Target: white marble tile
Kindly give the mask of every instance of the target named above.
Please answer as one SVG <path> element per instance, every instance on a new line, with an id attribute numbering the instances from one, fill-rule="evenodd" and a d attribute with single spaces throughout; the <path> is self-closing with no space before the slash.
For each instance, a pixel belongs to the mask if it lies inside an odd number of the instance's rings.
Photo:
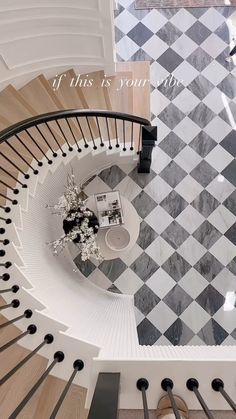
<path id="1" fill-rule="evenodd" d="M 221 175 L 218 175 L 206 188 L 206 190 L 212 194 L 218 201 L 222 203 L 234 190 L 234 186 L 225 178 Z"/>
<path id="2" fill-rule="evenodd" d="M 150 64 L 150 80 L 152 85 L 156 87 L 164 80 L 169 76 L 169 72 L 162 66 L 157 62 L 155 60 L 154 62 Z M 159 84 L 158 83 L 159 81 Z"/>
<path id="3" fill-rule="evenodd" d="M 158 127 L 158 136 L 156 144 L 159 144 L 170 132 L 171 131 L 169 127 L 165 124 L 157 117 L 152 120 L 152 125 Z M 151 110 L 152 112 L 152 109 Z"/>
<path id="4" fill-rule="evenodd" d="M 199 21 L 202 23 L 213 32 L 224 22 L 225 22 L 225 20 L 224 16 L 215 9 L 216 8 L 210 7 L 199 19 Z"/>
<path id="5" fill-rule="evenodd" d="M 189 118 L 186 116 L 174 129 L 173 131 L 187 144 L 188 144 L 198 135 L 201 130 L 201 128 L 197 125 Z"/>
<path id="6" fill-rule="evenodd" d="M 209 314 L 198 304 L 194 301 L 188 306 L 188 307 L 181 315 L 180 317 L 184 322 L 194 333 L 198 333 L 200 330 L 207 322 L 211 318 Z"/>
<path id="7" fill-rule="evenodd" d="M 158 58 L 168 49 L 168 45 L 155 35 L 153 35 L 142 47 L 143 50 L 152 58 L 156 60 Z"/>
<path id="8" fill-rule="evenodd" d="M 217 116 L 204 128 L 204 131 L 213 139 L 218 143 L 222 141 L 227 135 L 231 130 L 231 127 L 221 118 Z"/>
<path id="9" fill-rule="evenodd" d="M 188 346 L 204 346 L 206 345 L 205 342 L 204 342 L 196 335 L 188 342 Z M 200 417 L 197 419 L 201 419 Z M 203 419 L 203 416 L 202 417 Z"/>
<path id="10" fill-rule="evenodd" d="M 208 282 L 200 273 L 193 268 L 191 268 L 181 279 L 178 283 L 194 300 L 209 284 Z"/>
<path id="11" fill-rule="evenodd" d="M 132 201 L 141 191 L 141 189 L 137 183 L 132 180 L 129 176 L 127 176 L 116 186 L 116 190 L 118 190 L 122 196 L 123 196 L 129 200 Z"/>
<path id="12" fill-rule="evenodd" d="M 185 228 L 185 230 L 191 234 L 204 222 L 204 218 L 196 209 L 191 206 L 188 206 L 176 219 L 176 220 L 181 226 Z"/>
<path id="13" fill-rule="evenodd" d="M 162 300 L 148 315 L 147 317 L 158 330 L 163 333 L 177 320 L 177 316 Z"/>
<path id="14" fill-rule="evenodd" d="M 222 264 L 226 266 L 236 255 L 236 246 L 234 246 L 232 242 L 229 241 L 226 237 L 222 236 L 211 248 L 210 251 Z"/>
<path id="15" fill-rule="evenodd" d="M 190 236 L 178 249 L 178 253 L 193 266 L 196 262 L 197 263 L 200 258 L 206 253 L 206 250 L 194 237 Z"/>
<path id="16" fill-rule="evenodd" d="M 84 192 L 89 196 L 90 196 L 94 194 L 104 192 L 111 191 L 111 188 L 101 179 L 97 176 L 85 187 Z"/>
<path id="17" fill-rule="evenodd" d="M 208 221 L 213 225 L 223 234 L 235 223 L 235 217 L 225 206 L 221 205 L 220 204 L 211 214 L 208 218 Z"/>
<path id="18" fill-rule="evenodd" d="M 159 174 L 166 166 L 170 163 L 171 159 L 163 150 L 158 147 L 155 147 L 153 151 L 152 158 L 152 170 Z"/>
<path id="19" fill-rule="evenodd" d="M 142 23 L 155 33 L 162 27 L 166 24 L 168 20 L 167 19 L 165 16 L 156 9 L 152 9 L 142 20 Z"/>
<path id="20" fill-rule="evenodd" d="M 162 207 L 158 206 L 145 218 L 145 221 L 159 234 L 161 234 L 168 226 L 173 220 L 173 219 Z"/>
<path id="21" fill-rule="evenodd" d="M 224 268 L 214 279 L 211 283 L 217 290 L 218 291 L 226 298 L 227 292 L 232 292 L 236 291 L 235 282 L 235 275 L 232 273 L 226 268 Z"/>
<path id="22" fill-rule="evenodd" d="M 183 58 L 185 59 L 199 46 L 187 36 L 184 34 L 180 36 L 171 46 L 172 49 Z"/>
<path id="23" fill-rule="evenodd" d="M 230 333 L 235 329 L 236 317 L 236 308 L 232 308 L 234 309 L 231 311 L 225 311 L 225 306 L 224 306 L 220 308 L 213 317 L 215 321 L 219 323 L 228 333 Z M 235 344 L 235 339 L 234 341 L 234 346 Z"/>
<path id="24" fill-rule="evenodd" d="M 201 45 L 202 50 L 203 49 L 214 58 L 216 58 L 227 46 L 227 45 L 223 40 L 213 33 L 208 37 L 206 39 Z"/>
<path id="25" fill-rule="evenodd" d="M 167 294 L 176 284 L 176 282 L 161 268 L 160 268 L 147 280 L 146 285 L 150 288 L 157 294 L 159 298 L 163 299 Z"/>
<path id="26" fill-rule="evenodd" d="M 134 295 L 143 285 L 143 281 L 129 268 L 128 267 L 119 277 L 114 283 L 115 286 L 123 293 L 129 295 Z"/>
<path id="27" fill-rule="evenodd" d="M 109 280 L 107 276 L 104 275 L 99 269 L 95 269 L 90 275 L 89 277 L 89 281 L 90 281 L 97 286 L 101 288 L 106 290 L 112 285 L 110 280 Z"/>
<path id="28" fill-rule="evenodd" d="M 145 251 L 158 265 L 162 265 L 174 252 L 174 251 L 173 247 L 168 244 L 163 238 L 159 236 L 152 243 Z"/>
<path id="29" fill-rule="evenodd" d="M 202 75 L 205 77 L 212 83 L 216 86 L 228 75 L 228 71 L 220 64 L 216 61 L 214 60 L 202 71 Z"/>
<path id="30" fill-rule="evenodd" d="M 129 266 L 140 256 L 143 251 L 137 243 L 135 243 L 134 247 L 128 252 L 127 253 L 127 254 L 122 256 L 121 258 L 124 263 L 128 266 Z"/>
<path id="31" fill-rule="evenodd" d="M 202 159 L 191 147 L 187 146 L 182 150 L 178 153 L 178 154 L 174 159 L 175 162 L 183 169 L 188 173 L 189 173 L 200 163 Z"/>
<path id="32" fill-rule="evenodd" d="M 185 88 L 173 101 L 174 104 L 183 112 L 187 114 L 189 114 L 200 102 L 200 101 L 189 89 Z"/>
<path id="33" fill-rule="evenodd" d="M 185 86 L 187 86 L 198 76 L 199 72 L 192 66 L 186 61 L 183 61 L 173 72 L 174 77 L 180 80 L 182 80 L 182 84 Z"/>
<path id="34" fill-rule="evenodd" d="M 127 61 L 137 52 L 139 48 L 137 44 L 131 40 L 128 36 L 124 36 L 116 45 L 116 51 L 118 54 L 123 60 Z"/>
<path id="35" fill-rule="evenodd" d="M 225 107 L 225 103 L 229 103 L 229 98 L 221 91 L 216 87 L 203 99 L 203 103 L 207 105 L 211 110 L 217 114 L 221 112 Z"/>
<path id="36" fill-rule="evenodd" d="M 190 203 L 200 194 L 203 189 L 203 188 L 191 175 L 187 175 L 176 187 L 175 189 L 186 201 Z"/>
<path id="37" fill-rule="evenodd" d="M 139 20 L 132 14 L 126 9 L 115 18 L 115 26 L 119 29 L 124 33 L 126 34 L 138 24 Z"/>
<path id="38" fill-rule="evenodd" d="M 223 171 L 224 168 L 229 165 L 232 160 L 234 159 L 232 155 L 225 150 L 222 146 L 218 144 L 205 158 L 206 161 L 219 172 Z"/>
<path id="39" fill-rule="evenodd" d="M 158 203 L 162 202 L 163 199 L 171 192 L 172 188 L 158 175 L 144 188 L 145 192 L 149 195 Z"/>
<path id="40" fill-rule="evenodd" d="M 145 317 L 143 314 L 143 313 L 140 312 L 140 310 L 138 310 L 138 308 L 134 306 L 134 310 L 136 322 L 137 327 L 140 324 Z"/>
<path id="41" fill-rule="evenodd" d="M 170 102 L 168 98 L 163 95 L 159 90 L 156 89 L 151 92 L 151 110 L 154 115 L 156 115 L 160 114 L 163 110 L 163 109 L 167 107 Z"/>
<path id="42" fill-rule="evenodd" d="M 195 23 L 196 19 L 191 13 L 189 13 L 187 9 L 181 8 L 170 20 L 170 22 L 176 26 L 177 28 L 183 32 L 185 32 Z"/>
<path id="43" fill-rule="evenodd" d="M 172 345 L 168 339 L 163 335 L 161 335 L 161 336 L 154 344 L 154 345 L 163 346 L 168 346 Z M 153 418 L 155 418 L 154 415 Z M 137 416 L 136 419 L 138 419 Z M 130 419 L 130 417 L 128 418 Z M 151 417 L 149 418 L 151 419 Z"/>

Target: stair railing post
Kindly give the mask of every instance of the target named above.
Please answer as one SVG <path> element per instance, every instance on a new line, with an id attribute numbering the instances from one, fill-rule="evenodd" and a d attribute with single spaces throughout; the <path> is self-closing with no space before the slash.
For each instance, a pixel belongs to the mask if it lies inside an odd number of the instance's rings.
<path id="1" fill-rule="evenodd" d="M 221 379 L 217 378 L 212 381 L 212 387 L 214 391 L 219 392 L 220 392 L 223 397 L 227 402 L 235 413 L 236 413 L 236 405 L 234 402 L 227 393 L 224 389 L 224 383 Z"/>
<path id="2" fill-rule="evenodd" d="M 210 411 L 203 398 L 198 389 L 199 385 L 198 381 L 194 378 L 189 378 L 191 379 L 187 380 L 186 386 L 190 391 L 194 392 L 194 393 L 198 400 L 208 419 L 214 419 L 214 417 Z"/>
<path id="3" fill-rule="evenodd" d="M 149 383 L 147 379 L 143 378 L 142 378 L 138 380 L 136 384 L 138 390 L 141 391 L 142 395 L 143 404 L 144 418 L 145 419 L 149 419 L 149 414 L 147 402 L 146 392 L 149 386 Z"/>
<path id="4" fill-rule="evenodd" d="M 138 173 L 150 173 L 151 164 L 152 160 L 152 154 L 153 148 L 155 145 L 156 140 L 157 142 L 157 127 L 155 126 L 143 126 L 142 128 L 141 137 L 141 149 L 139 153 Z"/>

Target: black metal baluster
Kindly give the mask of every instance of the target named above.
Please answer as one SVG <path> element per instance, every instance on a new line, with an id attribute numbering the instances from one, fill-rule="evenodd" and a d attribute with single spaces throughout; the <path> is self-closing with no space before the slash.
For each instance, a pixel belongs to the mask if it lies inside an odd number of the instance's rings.
<path id="1" fill-rule="evenodd" d="M 61 362 L 64 360 L 64 353 L 60 351 L 59 351 L 54 354 L 54 359 L 53 361 L 46 370 L 41 376 L 32 388 L 21 402 L 16 408 L 12 414 L 10 415 L 8 419 L 15 419 L 20 413 L 25 406 L 34 394 L 39 387 L 47 377 L 51 371 L 54 367 L 56 363 Z"/>
<path id="2" fill-rule="evenodd" d="M 16 170 L 23 174 L 26 179 L 29 178 L 29 175 L 27 174 L 21 169 L 13 162 L 7 157 L 4 153 L 0 152 L 0 155 L 14 167 L 16 168 Z"/>
<path id="3" fill-rule="evenodd" d="M 11 224 L 12 222 L 13 221 L 9 218 L 0 217 L 0 220 L 5 221 L 6 224 Z"/>
<path id="4" fill-rule="evenodd" d="M 10 307 L 15 308 L 19 307 L 20 303 L 19 300 L 15 299 L 14 298 L 11 302 L 11 303 L 1 306 L 0 307 L 0 311 L 1 311 Z"/>
<path id="5" fill-rule="evenodd" d="M 104 146 L 103 137 L 102 136 L 99 122 L 98 117 L 96 117 L 96 121 L 98 129 L 99 135 L 99 136 L 101 140 L 100 146 L 103 147 Z"/>
<path id="6" fill-rule="evenodd" d="M 18 201 L 10 198 L 7 196 L 1 193 L 0 192 L 0 196 L 7 200 L 9 200 L 12 204 L 13 205 L 17 205 L 18 203 Z"/>
<path id="7" fill-rule="evenodd" d="M 1 243 L 5 246 L 9 244 L 11 242 L 7 239 L 3 239 L 5 240 L 0 240 L 0 244 Z"/>
<path id="8" fill-rule="evenodd" d="M 30 309 L 27 309 L 23 314 L 14 318 L 13 319 L 6 322 L 2 324 L 0 324 L 0 329 L 7 327 L 9 325 L 14 323 L 23 318 L 31 318 L 33 313 Z"/>
<path id="9" fill-rule="evenodd" d="M 76 115 L 76 120 L 79 127 L 80 131 L 82 135 L 83 141 L 84 139 L 84 144 L 85 148 L 88 148 L 89 146 L 86 141 L 86 139 L 81 125 L 79 120 L 77 116 Z"/>
<path id="10" fill-rule="evenodd" d="M 209 419 L 214 419 L 214 417 L 210 411 L 203 398 L 198 390 L 199 384 L 197 380 L 193 378 L 192 378 L 188 380 L 186 384 L 187 388 L 195 394 L 207 417 Z"/>
<path id="11" fill-rule="evenodd" d="M 134 124 L 135 123 L 131 122 L 131 143 L 130 150 L 133 151 L 134 150 L 133 143 L 133 139 L 134 141 L 133 136 L 133 128 Z"/>
<path id="12" fill-rule="evenodd" d="M 35 145 L 40 151 L 44 157 L 45 157 L 48 162 L 48 164 L 52 164 L 53 163 L 52 160 L 49 159 L 46 154 L 43 150 L 39 145 L 32 135 L 27 128 L 26 130 L 25 128 L 25 131 L 28 135 Z M 39 162 L 38 165 L 41 166 L 41 164 L 40 164 L 41 162 Z"/>
<path id="13" fill-rule="evenodd" d="M 22 156 L 12 145 L 12 144 L 7 141 L 9 140 L 5 140 L 5 142 L 17 155 L 24 163 L 34 171 L 34 169 L 30 163 L 23 157 Z"/>
<path id="14" fill-rule="evenodd" d="M 77 147 L 78 152 L 81 152 L 81 150 L 78 143 L 75 135 L 68 120 L 68 118 L 65 118 L 66 121 L 71 133 Z"/>
<path id="15" fill-rule="evenodd" d="M 57 154 L 53 149 L 50 144 L 47 140 L 46 138 L 38 126 L 37 124 L 35 127 L 45 142 L 48 147 L 51 151 L 54 158 L 58 157 L 57 156 Z"/>
<path id="16" fill-rule="evenodd" d="M 0 228 L 0 234 L 5 234 L 5 232 L 6 232 L 4 228 Z"/>
<path id="17" fill-rule="evenodd" d="M 13 375 L 29 360 L 45 345 L 47 344 L 51 344 L 52 343 L 54 339 L 52 335 L 50 334 L 46 334 L 48 335 L 45 335 L 43 342 L 39 345 L 33 350 L 24 358 L 13 368 L 0 379 L 0 386 L 2 385 Z"/>
<path id="18" fill-rule="evenodd" d="M 13 264 L 9 261 L 8 261 L 4 263 L 0 263 L 0 267 L 5 267 L 7 269 L 11 267 L 12 265 Z"/>
<path id="19" fill-rule="evenodd" d="M 53 410 L 53 411 L 50 416 L 49 419 L 55 419 L 60 408 L 64 400 L 65 399 L 71 385 L 78 371 L 80 371 L 84 368 L 84 364 L 82 360 L 76 360 L 73 365 L 74 370 L 69 379 L 65 387 L 62 392 L 60 397 Z"/>
<path id="20" fill-rule="evenodd" d="M 90 134 L 92 142 L 93 142 L 93 149 L 96 150 L 97 148 L 97 146 L 96 146 L 94 138 L 90 124 L 90 123 L 87 116 L 86 115 L 86 119 Z"/>
<path id="21" fill-rule="evenodd" d="M 10 275 L 6 273 L 4 273 L 4 274 L 0 276 L 0 280 L 1 279 L 4 281 L 8 281 L 10 279 Z"/>
<path id="22" fill-rule="evenodd" d="M 109 147 L 107 147 L 111 150 L 112 148 L 110 134 L 108 120 L 107 116 L 105 119 L 106 123 L 107 135 L 108 137 Z"/>
<path id="23" fill-rule="evenodd" d="M 14 344 L 24 337 L 28 335 L 32 335 L 36 333 L 37 329 L 37 327 L 33 324 L 32 324 L 27 327 L 27 330 L 18 336 L 9 341 L 5 344 L 0 347 L 0 352 L 2 352 L 7 349 Z"/>
<path id="24" fill-rule="evenodd" d="M 223 397 L 227 402 L 235 413 L 236 413 L 236 405 L 234 402 L 224 389 L 224 383 L 221 379 L 217 378 L 213 380 L 211 385 L 212 385 L 213 390 L 217 392 L 220 392 Z"/>
<path id="25" fill-rule="evenodd" d="M 0 205 L 0 209 L 4 210 L 5 213 L 7 213 L 11 212 L 11 208 L 10 207 L 6 207 L 2 205 Z"/>
<path id="26" fill-rule="evenodd" d="M 7 289 L 1 290 L 0 289 L 0 294 L 6 293 L 9 292 L 17 293 L 19 289 L 19 286 L 17 285 L 13 285 L 12 287 Z"/>
<path id="27" fill-rule="evenodd" d="M 9 189 L 11 189 L 12 190 L 14 194 L 18 194 L 19 192 L 19 190 L 14 188 L 3 181 L 1 179 L 0 182 L 2 184 Z"/>
<path id="28" fill-rule="evenodd" d="M 68 149 L 70 152 L 73 151 L 73 148 L 69 143 L 63 130 L 61 126 L 58 121 L 59 120 L 55 120 L 56 123 L 62 135 L 68 146 Z"/>
<path id="29" fill-rule="evenodd" d="M 117 119 L 115 117 L 115 126 L 116 140 L 116 148 L 119 148 L 120 147 L 118 135 L 117 123 Z"/>
<path id="30" fill-rule="evenodd" d="M 53 131 L 48 123 L 49 122 L 45 122 L 45 124 L 47 127 L 54 140 L 58 146 L 58 147 L 62 153 L 62 156 L 65 157 L 66 157 L 67 154 L 64 152 L 54 133 L 53 132 Z"/>
<path id="31" fill-rule="evenodd" d="M 162 389 L 167 392 L 172 406 L 173 412 L 175 416 L 176 419 L 181 419 L 181 417 L 177 406 L 173 395 L 172 390 L 174 385 L 172 380 L 168 378 L 162 380 L 161 385 Z"/>
<path id="32" fill-rule="evenodd" d="M 148 407 L 147 403 L 146 392 L 149 386 L 149 381 L 144 378 L 142 378 L 137 381 L 136 385 L 138 389 L 138 390 L 142 392 L 143 407 L 144 413 L 144 419 L 149 419 L 149 414 Z"/>
<path id="33" fill-rule="evenodd" d="M 125 120 L 123 120 L 123 151 L 126 151 L 126 139 L 125 124 Z"/>
<path id="34" fill-rule="evenodd" d="M 20 181 L 13 175 L 5 169 L 3 168 L 0 169 L 10 177 L 13 179 L 23 187 L 21 188 L 27 188 L 27 185 L 22 183 L 21 181 Z M 28 177 L 26 177 L 27 175 L 25 175 L 25 177 L 27 180 L 29 176 L 29 174 Z"/>
<path id="35" fill-rule="evenodd" d="M 15 134 L 15 136 L 23 147 L 28 151 L 28 152 L 37 162 L 39 165 L 39 161 L 33 153 L 28 147 L 21 139 L 18 135 L 19 134 Z M 37 170 L 35 171 L 34 172 L 34 174 L 38 174 L 38 173 L 39 172 Z M 35 173 L 36 171 L 37 172 L 37 173 Z"/>

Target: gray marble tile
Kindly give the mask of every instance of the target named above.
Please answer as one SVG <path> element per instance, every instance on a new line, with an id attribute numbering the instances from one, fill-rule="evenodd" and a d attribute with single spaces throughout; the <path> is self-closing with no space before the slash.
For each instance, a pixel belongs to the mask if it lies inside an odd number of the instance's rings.
<path id="1" fill-rule="evenodd" d="M 114 165 L 109 168 L 105 169 L 100 172 L 98 176 L 112 189 L 116 187 L 126 175 L 117 165 Z"/>
<path id="2" fill-rule="evenodd" d="M 194 208 L 206 218 L 218 207 L 220 203 L 207 191 L 205 190 L 203 190 L 191 204 Z"/>
<path id="3" fill-rule="evenodd" d="M 233 130 L 221 141 L 220 145 L 233 156 L 236 157 L 236 135 L 235 130 Z"/>
<path id="4" fill-rule="evenodd" d="M 163 8 L 159 9 L 160 13 L 168 19 L 168 20 L 172 18 L 179 10 L 179 8 Z"/>
<path id="5" fill-rule="evenodd" d="M 195 269 L 210 282 L 219 274 L 224 267 L 211 253 L 207 252 L 194 266 Z"/>
<path id="6" fill-rule="evenodd" d="M 189 236 L 189 233 L 179 224 L 175 221 L 173 221 L 166 229 L 161 235 L 161 237 L 167 241 L 174 249 L 178 249 L 182 244 Z"/>
<path id="7" fill-rule="evenodd" d="M 225 233 L 225 238 L 226 236 L 228 240 L 230 240 L 236 247 L 236 223 L 234 223 Z"/>
<path id="8" fill-rule="evenodd" d="M 170 103 L 158 116 L 161 121 L 165 124 L 172 130 L 184 119 L 185 115 L 183 112 L 172 103 Z"/>
<path id="9" fill-rule="evenodd" d="M 138 173 L 137 168 L 136 166 L 129 174 L 129 177 L 143 189 L 144 188 L 156 177 L 156 174 L 151 168 L 150 173 Z"/>
<path id="10" fill-rule="evenodd" d="M 196 301 L 204 310 L 208 312 L 209 315 L 213 316 L 225 302 L 225 298 L 210 284 L 209 284 L 196 299 Z"/>
<path id="11" fill-rule="evenodd" d="M 105 260 L 99 265 L 99 269 L 113 282 L 124 272 L 127 267 L 124 263 L 120 258 L 116 258 L 118 259 L 109 260 Z"/>
<path id="12" fill-rule="evenodd" d="M 150 13 L 150 10 L 148 9 L 138 9 L 137 10 L 136 5 L 134 0 L 127 8 L 128 11 L 139 20 L 142 20 L 146 15 Z"/>
<path id="13" fill-rule="evenodd" d="M 129 61 L 150 61 L 150 63 L 154 62 L 154 59 L 149 56 L 142 48 L 138 48 L 140 49 L 131 57 Z M 152 87 L 150 84 L 150 88 Z"/>
<path id="14" fill-rule="evenodd" d="M 180 316 L 190 304 L 193 300 L 177 283 L 171 290 L 164 298 L 163 300 L 168 306 L 168 307 L 172 309 L 177 316 Z"/>
<path id="15" fill-rule="evenodd" d="M 235 159 L 221 172 L 224 177 L 235 186 L 236 186 L 236 161 Z"/>
<path id="16" fill-rule="evenodd" d="M 201 243 L 206 249 L 210 249 L 217 240 L 222 236 L 220 232 L 210 223 L 206 219 L 200 226 L 193 234 L 193 237 Z"/>
<path id="17" fill-rule="evenodd" d="M 125 35 L 120 29 L 115 26 L 115 42 L 118 43 Z"/>
<path id="18" fill-rule="evenodd" d="M 96 269 L 96 267 L 90 260 L 84 261 L 82 261 L 81 256 L 81 254 L 79 254 L 74 260 L 74 262 L 77 267 L 84 276 L 87 277 Z"/>
<path id="19" fill-rule="evenodd" d="M 232 331 L 231 335 L 236 341 L 236 327 L 233 332 Z"/>
<path id="20" fill-rule="evenodd" d="M 197 21 L 186 31 L 186 35 L 199 45 L 206 40 L 206 39 L 211 33 L 211 31 L 204 25 L 199 21 Z"/>
<path id="21" fill-rule="evenodd" d="M 172 130 L 161 142 L 158 146 L 173 159 L 177 156 L 177 155 L 186 145 L 186 143 L 179 138 Z"/>
<path id="22" fill-rule="evenodd" d="M 226 22 L 224 21 L 215 31 L 214 33 L 226 43 L 229 44 L 230 42 L 231 37 L 230 36 L 229 28 Z"/>
<path id="23" fill-rule="evenodd" d="M 152 228 L 151 226 L 144 221 L 142 221 L 142 223 L 140 225 L 140 231 L 139 236 L 137 242 L 138 245 L 144 250 L 153 242 L 158 235 Z"/>
<path id="24" fill-rule="evenodd" d="M 118 294 L 122 294 L 122 293 L 113 283 L 107 290 L 114 293 Z"/>
<path id="25" fill-rule="evenodd" d="M 175 26 L 170 22 L 169 21 L 157 32 L 157 36 L 170 46 L 171 45 L 182 35 L 182 32 Z"/>
<path id="26" fill-rule="evenodd" d="M 162 265 L 162 269 L 163 269 L 177 282 L 188 272 L 191 267 L 191 265 L 181 256 L 176 252 L 172 255 L 171 255 L 169 259 Z"/>
<path id="27" fill-rule="evenodd" d="M 134 303 L 137 308 L 145 315 L 148 315 L 151 310 L 159 303 L 160 299 L 145 283 L 137 292 L 134 296 Z"/>
<path id="28" fill-rule="evenodd" d="M 198 19 L 208 10 L 207 8 L 195 7 L 189 7 L 191 8 L 187 8 L 187 11 L 193 15 L 196 19 Z"/>
<path id="29" fill-rule="evenodd" d="M 160 204 L 165 210 L 168 213 L 174 218 L 176 218 L 188 205 L 188 203 L 174 190 L 171 191 L 171 192 Z"/>
<path id="30" fill-rule="evenodd" d="M 230 72 L 217 86 L 219 90 L 220 90 L 231 99 L 234 99 L 236 96 L 236 77 L 234 77 Z"/>
<path id="31" fill-rule="evenodd" d="M 159 266 L 153 259 L 144 252 L 131 264 L 131 266 L 130 267 L 139 278 L 140 278 L 145 282 L 158 270 Z"/>
<path id="32" fill-rule="evenodd" d="M 233 13 L 236 11 L 236 7 L 232 6 L 228 7 L 229 6 L 224 6 L 222 7 L 215 7 L 216 10 L 220 13 L 226 18 L 230 17 L 232 14 Z"/>
<path id="33" fill-rule="evenodd" d="M 161 335 L 161 334 L 155 326 L 146 318 L 138 325 L 137 329 L 139 341 L 140 346 L 141 345 L 153 345 Z"/>
<path id="34" fill-rule="evenodd" d="M 231 47 L 227 46 L 224 51 L 219 54 L 215 59 L 218 63 L 222 65 L 226 70 L 231 71 L 234 69 L 234 63 L 232 62 L 229 63 L 225 61 L 225 58 L 229 56 L 230 50 L 230 48 Z"/>
<path id="35" fill-rule="evenodd" d="M 223 203 L 224 206 L 236 216 L 236 189 Z"/>
<path id="36" fill-rule="evenodd" d="M 191 176 L 199 183 L 204 187 L 206 187 L 218 174 L 218 172 L 210 165 L 204 160 L 200 162 L 199 165 L 194 168 L 190 173 Z"/>
<path id="37" fill-rule="evenodd" d="M 178 83 L 178 80 L 174 78 L 174 77 L 172 74 L 172 79 L 168 79 L 161 83 L 157 88 L 161 93 L 171 101 L 173 101 L 181 92 L 184 88 L 184 86 L 180 83 Z"/>
<path id="38" fill-rule="evenodd" d="M 162 171 L 161 170 L 160 177 L 163 179 L 173 188 L 175 188 L 184 178 L 187 174 L 183 169 L 172 160 Z"/>
<path id="39" fill-rule="evenodd" d="M 147 28 L 148 27 L 144 25 L 140 22 L 129 32 L 128 32 L 127 36 L 134 41 L 137 45 L 141 47 L 153 36 L 153 32 Z"/>
<path id="40" fill-rule="evenodd" d="M 236 256 L 227 266 L 227 267 L 230 271 L 231 272 L 236 276 Z"/>
<path id="41" fill-rule="evenodd" d="M 184 60 L 180 55 L 176 53 L 173 49 L 169 48 L 157 59 L 157 62 L 162 66 L 170 73 L 172 73 Z"/>
<path id="42" fill-rule="evenodd" d="M 209 124 L 209 123 L 216 115 L 213 111 L 202 102 L 200 102 L 188 115 L 189 118 L 193 121 L 199 126 L 203 129 L 205 126 Z"/>
<path id="43" fill-rule="evenodd" d="M 216 141 L 215 141 L 203 131 L 201 131 L 191 142 L 189 145 L 194 150 L 203 158 L 207 156 L 212 149 L 217 145 Z"/>
<path id="44" fill-rule="evenodd" d="M 207 95 L 214 87 L 214 85 L 207 79 L 201 74 L 199 74 L 188 86 L 187 88 L 196 96 L 201 100 L 203 100 Z"/>
<path id="45" fill-rule="evenodd" d="M 198 332 L 198 336 L 208 345 L 219 345 L 227 338 L 228 334 L 214 319 L 210 319 L 206 325 Z"/>
<path id="46" fill-rule="evenodd" d="M 197 48 L 197 49 L 193 51 L 191 55 L 187 58 L 187 62 L 188 62 L 196 69 L 200 72 L 204 70 L 213 60 L 213 58 L 205 51 L 200 47 Z"/>
<path id="47" fill-rule="evenodd" d="M 156 203 L 146 192 L 142 191 L 132 200 L 132 203 L 137 211 L 141 218 L 145 218 L 156 206 L 157 205 Z"/>
<path id="48" fill-rule="evenodd" d="M 235 123 L 235 121 L 234 117 L 236 114 L 236 105 L 232 100 L 227 106 L 227 110 L 225 107 L 219 114 L 219 116 L 227 123 L 231 126 L 233 127 Z"/>
<path id="49" fill-rule="evenodd" d="M 179 318 L 167 329 L 167 330 L 164 334 L 164 335 L 174 346 L 178 346 L 187 345 L 194 335 L 194 334 L 188 326 Z"/>

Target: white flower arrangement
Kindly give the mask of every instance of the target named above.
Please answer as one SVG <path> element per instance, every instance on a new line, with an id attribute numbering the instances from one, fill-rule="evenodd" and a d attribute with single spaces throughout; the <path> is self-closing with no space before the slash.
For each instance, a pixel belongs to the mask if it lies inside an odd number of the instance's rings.
<path id="1" fill-rule="evenodd" d="M 58 239 L 49 243 L 48 243 L 52 248 L 54 254 L 59 254 L 64 249 L 68 242 L 76 240 L 79 236 L 79 241 L 77 242 L 81 252 L 81 259 L 85 261 L 92 257 L 99 260 L 102 260 L 100 250 L 96 242 L 97 232 L 93 231 L 98 229 L 98 224 L 93 227 L 89 226 L 90 218 L 94 216 L 93 212 L 86 207 L 86 196 L 83 191 L 83 188 L 76 185 L 75 182 L 75 178 L 73 173 L 67 177 L 67 183 L 64 194 L 59 199 L 57 204 L 53 206 L 46 206 L 53 209 L 53 213 L 59 216 L 64 220 L 77 222 L 77 223 L 68 233 L 63 235 Z"/>

